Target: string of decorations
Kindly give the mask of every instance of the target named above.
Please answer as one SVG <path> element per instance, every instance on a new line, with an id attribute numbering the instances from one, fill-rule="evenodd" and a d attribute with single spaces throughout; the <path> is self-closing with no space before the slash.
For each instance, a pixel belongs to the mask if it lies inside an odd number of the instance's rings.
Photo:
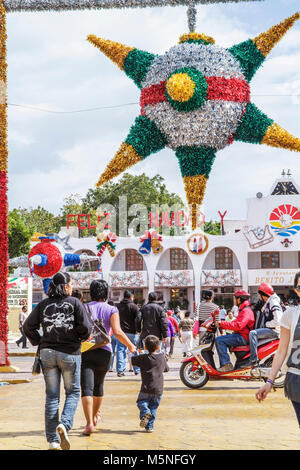
<path id="1" fill-rule="evenodd" d="M 74 10 L 94 9 L 133 8 L 141 7 L 143 8 L 150 7 L 190 5 L 190 0 L 25 0 L 5 0 L 3 3 L 7 12 L 25 11 Z M 194 3 L 199 4 L 231 3 L 261 1 L 265 0 L 195 0 Z"/>

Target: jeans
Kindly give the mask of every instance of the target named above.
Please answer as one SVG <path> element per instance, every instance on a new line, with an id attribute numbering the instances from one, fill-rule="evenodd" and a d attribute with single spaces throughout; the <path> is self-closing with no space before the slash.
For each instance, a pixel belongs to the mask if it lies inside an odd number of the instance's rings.
<path id="1" fill-rule="evenodd" d="M 27 337 L 25 335 L 22 327 L 20 327 L 19 330 L 22 336 L 15 342 L 19 345 L 21 342 L 22 344 L 22 348 L 26 348 L 27 346 Z"/>
<path id="2" fill-rule="evenodd" d="M 218 354 L 220 362 L 220 367 L 222 367 L 226 364 L 230 363 L 230 357 L 227 351 L 227 348 L 238 346 L 241 346 L 249 344 L 248 343 L 244 337 L 237 333 L 233 333 L 235 334 L 222 335 L 217 337 L 216 340 L 216 347 Z"/>
<path id="3" fill-rule="evenodd" d="M 62 422 L 68 432 L 72 427 L 74 417 L 80 396 L 80 377 L 81 355 L 72 355 L 50 349 L 41 349 L 41 355 L 42 369 L 44 377 L 46 388 L 45 419 L 46 437 L 48 442 L 60 441 L 55 428 Z M 60 422 L 59 419 L 60 386 L 61 378 L 63 378 L 65 393 L 66 396 Z"/>
<path id="4" fill-rule="evenodd" d="M 117 339 L 114 334 L 113 336 L 112 334 L 111 340 L 112 354 L 111 361 L 110 365 L 109 370 L 113 370 L 113 366 L 114 360 L 117 344 Z"/>
<path id="5" fill-rule="evenodd" d="M 157 410 L 160 403 L 162 397 L 161 395 L 157 395 L 140 392 L 137 399 L 137 405 L 140 411 L 140 419 L 146 414 L 151 413 L 152 416 L 148 422 L 146 429 L 153 429 L 154 422 L 156 418 Z"/>
<path id="6" fill-rule="evenodd" d="M 138 334 L 126 333 L 126 335 L 131 342 L 136 346 L 137 346 L 139 340 L 139 336 Z M 133 369 L 135 373 L 139 373 L 140 371 L 140 370 L 137 366 L 133 366 Z M 132 356 L 136 356 L 139 355 L 138 351 L 138 349 L 134 355 L 132 355 L 129 350 L 129 360 Z"/>
<path id="7" fill-rule="evenodd" d="M 278 336 L 274 329 L 267 328 L 261 328 L 254 330 L 250 331 L 249 335 L 250 353 L 250 360 L 253 361 L 257 361 L 258 359 L 257 354 L 258 340 L 261 339 L 268 339 L 266 338 L 274 339 L 278 338 Z"/>
<path id="8" fill-rule="evenodd" d="M 292 404 L 294 408 L 298 422 L 299 428 L 300 426 L 300 403 L 298 402 L 292 401 Z"/>
<path id="9" fill-rule="evenodd" d="M 116 352 L 116 367 L 117 373 L 119 373 L 125 371 L 126 367 L 127 355 L 127 347 L 123 344 L 117 339 L 116 338 L 117 343 Z M 136 334 L 128 333 L 125 333 L 129 340 L 136 346 L 139 338 L 140 337 Z M 133 367 L 133 368 L 135 372 L 139 372 L 139 368 L 135 367 Z M 138 352 L 136 352 L 135 355 L 138 355 Z"/>

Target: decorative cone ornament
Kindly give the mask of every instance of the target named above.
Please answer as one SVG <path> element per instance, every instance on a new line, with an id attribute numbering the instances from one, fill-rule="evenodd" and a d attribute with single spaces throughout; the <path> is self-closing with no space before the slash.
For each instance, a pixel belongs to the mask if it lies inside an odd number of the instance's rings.
<path id="1" fill-rule="evenodd" d="M 300 140 L 294 137 L 282 128 L 250 102 L 250 81 L 267 56 L 275 45 L 300 16 L 296 14 L 256 37 L 226 49 L 215 45 L 214 38 L 193 32 L 181 36 L 179 44 L 160 56 L 91 35 L 88 39 L 114 62 L 132 79 L 141 91 L 140 101 L 141 115 L 137 117 L 126 139 L 98 181 L 97 186 L 101 186 L 131 166 L 165 147 L 169 147 L 174 150 L 178 159 L 189 205 L 193 231 L 197 225 L 197 209 L 202 203 L 208 178 L 217 152 L 235 141 L 260 144 L 296 151 L 300 151 Z"/>

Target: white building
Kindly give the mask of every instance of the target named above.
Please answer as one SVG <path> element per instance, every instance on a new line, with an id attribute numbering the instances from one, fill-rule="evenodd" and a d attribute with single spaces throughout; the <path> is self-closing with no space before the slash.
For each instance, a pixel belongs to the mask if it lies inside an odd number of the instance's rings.
<path id="1" fill-rule="evenodd" d="M 161 243 L 163 249 L 161 253 L 143 255 L 139 253 L 141 243 L 139 238 L 117 238 L 115 257 L 111 257 L 107 249 L 102 256 L 103 277 L 110 285 L 110 295 L 113 301 L 120 300 L 125 289 L 131 289 L 139 302 L 146 301 L 148 292 L 156 290 L 167 304 L 172 300 L 180 300 L 183 307 L 192 310 L 195 302 L 199 302 L 201 289 L 213 289 L 218 303 L 232 304 L 232 293 L 239 288 L 249 290 L 252 295 L 252 301 L 256 300 L 257 288 L 262 281 L 271 283 L 277 292 L 287 298 L 293 294 L 292 286 L 295 273 L 300 270 L 300 189 L 294 180 L 289 176 L 284 175 L 275 182 L 268 195 L 264 196 L 260 193 L 247 200 L 247 213 L 244 220 L 224 220 L 225 235 L 220 236 L 204 235 L 199 232 L 199 236 L 192 234 L 180 238 L 164 237 Z M 69 242 L 75 253 L 97 254 L 97 241 L 95 237 L 85 238 L 70 237 Z M 94 271 L 72 273 L 75 287 L 80 288 L 87 300 L 89 284 L 92 279 L 101 276 L 97 271 L 97 261 L 93 267 Z M 42 286 L 38 279 L 34 279 L 34 303 L 42 298 Z M 200 252 L 195 254 L 195 243 Z"/>

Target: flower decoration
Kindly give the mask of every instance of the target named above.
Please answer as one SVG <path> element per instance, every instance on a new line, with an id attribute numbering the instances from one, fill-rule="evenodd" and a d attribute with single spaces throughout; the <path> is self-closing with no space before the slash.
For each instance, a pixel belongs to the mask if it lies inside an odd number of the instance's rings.
<path id="1" fill-rule="evenodd" d="M 154 254 L 158 254 L 162 252 L 163 248 L 160 242 L 162 241 L 162 236 L 158 234 L 159 233 L 155 230 L 152 231 L 146 230 L 144 235 L 139 239 L 142 243 L 142 244 L 138 251 L 142 254 L 150 254 L 151 250 Z"/>
<path id="2" fill-rule="evenodd" d="M 193 229 L 197 228 L 197 207 L 202 204 L 208 179 L 217 152 L 236 141 L 267 145 L 296 151 L 300 151 L 300 140 L 294 137 L 256 107 L 250 100 L 250 82 L 254 75 L 274 46 L 300 16 L 296 14 L 256 37 L 226 49 L 215 45 L 213 38 L 193 31 L 182 36 L 178 45 L 173 47 L 163 55 L 156 55 L 91 35 L 87 39 L 114 62 L 131 78 L 141 91 L 140 99 L 141 115 L 137 117 L 126 139 L 99 179 L 97 186 L 101 186 L 134 164 L 168 146 L 176 152 L 190 209 Z"/>

